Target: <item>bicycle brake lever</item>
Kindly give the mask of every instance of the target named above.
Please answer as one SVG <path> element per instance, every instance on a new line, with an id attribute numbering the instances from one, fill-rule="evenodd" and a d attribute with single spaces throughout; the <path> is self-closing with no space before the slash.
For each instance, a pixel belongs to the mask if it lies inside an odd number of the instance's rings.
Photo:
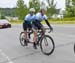
<path id="1" fill-rule="evenodd" d="M 47 33 L 49 33 L 53 32 L 53 30 L 51 30 Z"/>

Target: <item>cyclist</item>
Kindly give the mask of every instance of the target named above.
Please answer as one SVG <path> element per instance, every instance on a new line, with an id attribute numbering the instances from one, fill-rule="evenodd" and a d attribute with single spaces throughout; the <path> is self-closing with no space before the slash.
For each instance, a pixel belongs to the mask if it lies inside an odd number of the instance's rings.
<path id="1" fill-rule="evenodd" d="M 37 49 L 37 45 L 36 47 L 37 43 L 37 29 L 41 29 L 43 32 L 44 33 L 45 33 L 45 29 L 43 25 L 41 23 L 42 20 L 45 20 L 46 24 L 48 25 L 51 30 L 53 30 L 52 26 L 49 24 L 48 20 L 46 14 L 45 16 L 47 9 L 45 8 L 40 8 L 40 10 L 37 14 L 36 12 L 35 18 L 36 17 L 34 22 L 33 20 L 33 26 L 32 24 L 33 28 L 34 32 L 33 31 L 34 35 L 33 39 L 34 43 L 33 47 L 36 49 Z"/>
<path id="2" fill-rule="evenodd" d="M 32 22 L 35 18 L 34 12 L 35 14 L 35 9 L 34 8 L 30 8 L 29 12 L 30 13 L 26 15 L 24 19 L 23 25 L 24 33 L 24 39 L 25 37 L 24 43 L 26 47 L 27 45 L 28 40 L 29 42 L 28 34 L 27 30 L 32 28 Z"/>

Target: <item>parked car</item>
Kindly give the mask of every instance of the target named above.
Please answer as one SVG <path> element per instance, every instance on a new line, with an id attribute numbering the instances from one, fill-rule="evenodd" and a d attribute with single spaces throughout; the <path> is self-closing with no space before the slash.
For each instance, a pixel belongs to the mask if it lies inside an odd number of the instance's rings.
<path id="1" fill-rule="evenodd" d="M 7 28 L 11 28 L 11 23 L 7 20 L 0 20 L 0 29 Z"/>

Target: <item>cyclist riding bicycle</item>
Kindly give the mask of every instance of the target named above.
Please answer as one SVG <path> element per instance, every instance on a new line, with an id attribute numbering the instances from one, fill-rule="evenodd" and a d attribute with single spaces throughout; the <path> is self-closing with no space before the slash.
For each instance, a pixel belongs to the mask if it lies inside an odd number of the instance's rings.
<path id="1" fill-rule="evenodd" d="M 35 14 L 35 9 L 34 8 L 30 8 L 29 12 L 30 13 L 26 15 L 23 23 L 24 36 L 25 40 L 24 39 L 24 43 L 27 47 L 27 43 L 29 40 L 28 35 L 28 31 L 27 30 L 32 28 L 32 21 L 34 21 L 35 17 L 34 12 Z"/>
<path id="2" fill-rule="evenodd" d="M 40 8 L 40 10 L 35 16 L 35 18 L 36 16 L 35 21 L 34 20 L 32 25 L 33 29 L 34 33 L 33 31 L 34 35 L 33 39 L 34 43 L 33 45 L 34 49 L 37 49 L 37 45 L 36 47 L 37 43 L 37 29 L 41 29 L 43 32 L 44 33 L 45 33 L 45 29 L 43 25 L 41 23 L 42 20 L 45 20 L 46 23 L 51 30 L 53 30 L 52 26 L 49 24 L 48 20 L 46 14 L 45 16 L 47 9 L 45 8 Z"/>

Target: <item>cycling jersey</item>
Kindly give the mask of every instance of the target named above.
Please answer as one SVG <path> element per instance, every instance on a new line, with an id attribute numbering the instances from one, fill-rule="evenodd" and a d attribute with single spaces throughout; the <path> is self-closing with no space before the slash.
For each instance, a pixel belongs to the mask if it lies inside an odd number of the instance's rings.
<path id="1" fill-rule="evenodd" d="M 25 20 L 27 24 L 28 24 L 32 23 L 35 19 L 35 15 L 28 14 L 28 16 L 27 14 L 24 20 L 24 22 Z"/>
<path id="2" fill-rule="evenodd" d="M 41 22 L 43 20 L 47 20 L 47 16 L 46 15 L 42 15 L 40 12 L 36 14 L 36 20 L 37 20 Z"/>
<path id="3" fill-rule="evenodd" d="M 29 28 L 29 29 L 32 28 L 32 23 L 35 19 L 35 15 L 27 14 L 24 20 L 23 25 L 23 29 L 26 30 Z"/>
<path id="4" fill-rule="evenodd" d="M 40 12 L 35 15 L 35 17 L 36 17 L 34 22 L 33 20 L 33 25 L 32 25 L 34 29 L 37 29 L 42 28 L 40 29 L 44 28 L 42 24 L 41 23 L 42 20 L 46 20 L 45 21 L 49 28 L 51 28 L 51 26 L 48 21 L 48 17 L 46 15 L 42 15 L 42 13 Z M 35 28 L 36 27 L 38 28 Z"/>

